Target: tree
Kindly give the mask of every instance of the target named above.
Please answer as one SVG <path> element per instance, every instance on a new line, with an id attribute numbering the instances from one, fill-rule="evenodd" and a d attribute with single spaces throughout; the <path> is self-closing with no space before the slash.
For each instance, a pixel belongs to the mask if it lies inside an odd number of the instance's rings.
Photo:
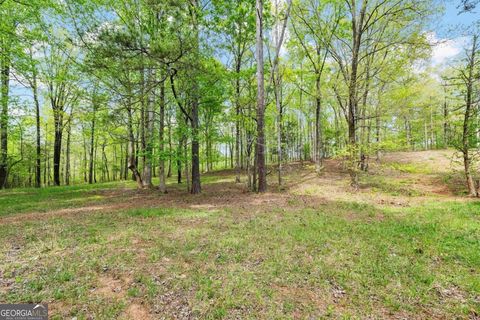
<path id="1" fill-rule="evenodd" d="M 278 0 L 276 0 L 274 8 L 276 22 L 274 28 L 274 56 L 272 64 L 272 68 L 271 77 L 274 89 L 275 103 L 277 111 L 277 142 L 278 164 L 278 183 L 280 187 L 282 184 L 282 163 L 283 159 L 282 152 L 282 123 L 283 117 L 282 88 L 281 90 L 282 82 L 282 76 L 279 67 L 280 52 L 283 44 L 288 21 L 292 5 L 292 0 L 287 1 L 287 6 L 286 11 L 281 23 L 280 17 L 280 12 Z"/>
<path id="2" fill-rule="evenodd" d="M 478 90 L 476 89 L 479 80 L 478 69 L 480 64 L 477 56 L 480 49 L 478 36 L 476 33 L 472 38 L 471 49 L 467 51 L 466 62 L 466 68 L 460 71 L 460 78 L 463 83 L 465 88 L 464 93 L 465 105 L 463 117 L 462 136 L 460 148 L 463 158 L 464 171 L 469 195 L 474 197 L 480 195 L 480 184 L 476 187 L 472 172 L 472 159 L 471 150 L 474 139 L 476 139 L 478 129 L 475 125 L 475 117 L 478 117 L 478 111 L 475 110 L 475 105 L 478 104 Z"/>
<path id="3" fill-rule="evenodd" d="M 200 171 L 200 157 L 199 130 L 199 93 L 197 79 L 198 65 L 197 65 L 199 57 L 199 7 L 198 0 L 190 0 L 190 5 L 189 9 L 194 29 L 193 44 L 193 80 L 192 90 L 191 115 L 190 117 L 192 130 L 192 181 L 191 194 L 197 194 L 201 192 Z"/>
<path id="4" fill-rule="evenodd" d="M 9 154 L 8 146 L 9 144 L 9 111 L 11 78 L 16 74 L 20 75 L 25 72 L 25 65 L 23 62 L 27 57 L 28 46 L 38 34 L 32 31 L 34 25 L 40 23 L 40 8 L 48 8 L 48 2 L 40 1 L 31 5 L 7 1 L 0 3 L 0 15 L 2 18 L 0 21 L 0 189 L 7 186 L 9 172 L 13 165 L 21 161 L 14 161 Z"/>
<path id="5" fill-rule="evenodd" d="M 246 57 L 251 44 L 255 29 L 255 23 L 254 6 L 252 0 L 244 0 L 232 2 L 219 0 L 214 2 L 215 8 L 214 12 L 215 16 L 215 26 L 226 38 L 226 42 L 221 44 L 233 57 L 233 82 L 234 92 L 232 96 L 235 109 L 235 171 L 236 173 L 235 182 L 239 184 L 242 164 L 241 161 L 242 156 L 241 151 L 241 145 L 242 141 L 241 136 L 241 118 L 243 106 L 242 103 L 242 80 L 245 81 L 245 76 L 242 72 Z"/>
<path id="6" fill-rule="evenodd" d="M 38 77 L 38 67 L 36 62 L 33 57 L 33 51 L 30 47 L 29 52 L 31 64 L 31 77 L 26 77 L 32 90 L 35 107 L 36 131 L 36 154 L 35 177 L 35 185 L 37 188 L 41 187 L 41 127 L 40 104 L 39 100 Z"/>
<path id="7" fill-rule="evenodd" d="M 7 4 L 0 7 L 2 18 L 0 22 L 0 189 L 6 188 L 9 170 L 8 145 L 9 106 L 10 75 L 13 51 L 13 45 L 14 37 L 18 24 L 15 14 L 16 12 L 9 2 Z"/>
<path id="8" fill-rule="evenodd" d="M 315 99 L 315 154 L 314 158 L 316 165 L 316 173 L 320 174 L 322 166 L 322 161 L 324 154 L 322 139 L 322 128 L 321 124 L 322 114 L 322 76 L 326 67 L 326 63 L 329 51 L 329 48 L 332 44 L 332 40 L 337 31 L 342 16 L 342 12 L 337 4 L 323 1 L 301 1 L 294 9 L 294 18 L 292 22 L 292 28 L 302 52 L 307 58 L 307 63 L 311 66 L 314 76 L 315 85 L 313 92 L 302 87 L 301 90 Z"/>
<path id="9" fill-rule="evenodd" d="M 164 136 L 165 132 L 165 79 L 160 84 L 159 107 L 160 108 L 159 113 L 159 188 L 160 192 L 165 193 L 167 192 L 166 187 L 165 162 L 165 140 Z"/>
<path id="10" fill-rule="evenodd" d="M 43 64 L 43 79 L 47 86 L 47 94 L 53 114 L 54 124 L 54 147 L 53 164 L 54 184 L 60 186 L 60 169 L 63 135 L 66 122 L 66 113 L 68 108 L 72 108 L 78 97 L 78 93 L 76 89 L 74 70 L 69 61 L 70 57 L 74 54 L 74 48 L 66 48 L 63 50 L 54 46 L 44 46 L 44 52 L 45 60 Z"/>
<path id="11" fill-rule="evenodd" d="M 335 35 L 335 38 L 329 48 L 330 53 L 338 66 L 339 72 L 346 85 L 346 91 L 344 107 L 344 112 L 347 123 L 348 133 L 347 158 L 352 187 L 358 188 L 358 161 L 360 153 L 360 147 L 358 143 L 358 124 L 361 117 L 360 109 L 362 96 L 365 100 L 368 93 L 371 76 L 369 69 L 369 61 L 372 61 L 372 55 L 379 56 L 388 54 L 390 48 L 394 48 L 404 44 L 412 43 L 411 38 L 416 37 L 422 25 L 423 19 L 428 13 L 428 2 L 405 0 L 396 1 L 384 0 L 358 2 L 354 0 L 346 1 L 345 16 L 349 25 L 343 25 Z"/>
<path id="12" fill-rule="evenodd" d="M 0 99 L 0 108 L 1 106 L 0 115 L 0 189 L 6 186 L 9 168 L 8 165 L 8 130 L 9 114 L 8 110 L 9 100 L 9 88 L 11 60 L 10 43 L 9 39 L 3 35 L 1 38 L 0 73 L 1 92 Z M 14 32 L 14 28 L 12 27 L 6 32 Z"/>
<path id="13" fill-rule="evenodd" d="M 257 72 L 257 106 L 256 119 L 257 125 L 256 150 L 255 154 L 256 162 L 256 169 L 258 173 L 258 185 L 257 192 L 266 192 L 267 189 L 265 154 L 265 140 L 264 127 L 265 105 L 264 73 L 263 38 L 263 0 L 256 0 L 256 50 Z"/>

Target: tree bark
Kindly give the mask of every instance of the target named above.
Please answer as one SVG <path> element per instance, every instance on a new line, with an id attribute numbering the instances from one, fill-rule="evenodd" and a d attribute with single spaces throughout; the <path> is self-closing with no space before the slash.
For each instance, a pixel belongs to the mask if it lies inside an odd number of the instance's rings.
<path id="1" fill-rule="evenodd" d="M 258 174 L 258 192 L 267 192 L 267 187 L 265 157 L 265 148 L 264 125 L 265 102 L 264 75 L 263 39 L 263 0 L 256 0 L 256 50 L 257 72 L 257 129 L 256 154 L 256 170 Z"/>
<path id="2" fill-rule="evenodd" d="M 54 145 L 53 167 L 54 173 L 54 185 L 59 187 L 60 183 L 60 172 L 61 152 L 62 148 L 63 126 L 63 108 L 58 106 L 54 106 L 54 122 L 55 126 Z"/>
<path id="3" fill-rule="evenodd" d="M 73 108 L 72 107 L 69 117 L 67 131 L 66 151 L 65 156 L 65 183 L 66 185 L 70 185 L 71 163 L 70 165 L 71 137 L 71 125 L 73 112 Z"/>
<path id="4" fill-rule="evenodd" d="M 198 79 L 197 75 L 199 71 L 198 69 L 199 49 L 199 23 L 197 9 L 199 11 L 198 0 L 191 0 L 192 5 L 191 8 L 194 31 L 194 39 L 195 43 L 194 54 L 194 70 L 195 75 L 193 81 L 192 93 L 191 114 L 192 140 L 191 153 L 192 157 L 191 170 L 192 183 L 190 192 L 193 194 L 197 194 L 201 192 L 200 169 L 199 148 L 200 150 L 199 137 L 199 92 Z"/>
<path id="5" fill-rule="evenodd" d="M 44 160 L 45 164 L 44 165 L 44 185 L 48 186 L 49 182 L 49 176 L 50 172 L 49 163 L 48 141 L 47 135 L 45 135 L 45 141 Z M 48 132 L 48 123 L 45 123 L 45 131 L 43 132 Z"/>
<path id="6" fill-rule="evenodd" d="M 33 66 L 32 82 L 33 100 L 34 98 L 35 107 L 36 129 L 36 154 L 35 177 L 35 187 L 37 188 L 41 187 L 41 139 L 40 106 L 38 96 L 37 74 L 36 67 L 37 66 Z"/>
<path id="7" fill-rule="evenodd" d="M 449 145 L 449 123 L 448 119 L 449 117 L 449 113 L 448 106 L 446 98 L 446 94 L 445 93 L 445 98 L 443 106 L 443 132 L 444 138 L 443 136 L 444 147 L 448 147 Z"/>
<path id="8" fill-rule="evenodd" d="M 83 149 L 83 179 L 86 184 L 88 182 L 87 175 L 87 164 L 88 163 L 87 156 L 87 144 L 85 134 L 85 129 L 82 123 L 82 131 Z"/>
<path id="9" fill-rule="evenodd" d="M 351 178 L 351 185 L 354 189 L 358 189 L 358 171 L 357 167 L 358 151 L 356 132 L 356 128 L 358 105 L 358 77 L 359 55 L 363 29 L 363 20 L 365 16 L 366 6 L 364 1 L 359 14 L 357 10 L 354 0 L 351 4 L 352 22 L 352 56 L 350 70 L 350 80 L 348 86 L 348 114 L 347 118 L 348 128 L 348 138 L 349 148 L 348 152 L 349 156 L 349 166 L 348 170 Z"/>
<path id="10" fill-rule="evenodd" d="M 149 94 L 146 100 L 145 119 L 143 123 L 144 128 L 142 130 L 143 135 L 142 136 L 144 152 L 143 182 L 143 188 L 152 188 L 152 161 L 153 143 L 154 117 L 153 102 L 153 98 L 151 94 Z M 147 84 L 151 82 L 152 75 L 150 70 L 147 77 Z"/>
<path id="11" fill-rule="evenodd" d="M 2 45 L 4 53 L 0 57 L 0 67 L 1 97 L 0 101 L 1 105 L 0 124 L 0 189 L 4 189 L 7 185 L 8 171 L 8 114 L 9 92 L 10 61 L 8 49 L 4 39 Z"/>
<path id="12" fill-rule="evenodd" d="M 169 115 L 168 120 L 169 118 L 168 125 L 168 140 L 169 148 L 168 159 L 168 163 L 167 178 L 170 178 L 172 174 L 172 154 L 173 150 L 172 145 L 172 132 L 170 117 Z"/>
<path id="13" fill-rule="evenodd" d="M 137 183 L 138 188 L 142 188 L 143 186 L 142 178 L 137 168 L 136 156 L 135 147 L 135 138 L 133 130 L 133 119 L 132 110 L 130 104 L 127 108 L 128 116 L 128 133 L 129 137 L 128 160 L 128 168 L 131 170 L 133 177 Z"/>
<path id="14" fill-rule="evenodd" d="M 95 101 L 93 101 L 93 108 L 91 125 L 90 138 L 90 143 L 89 162 L 89 166 L 88 183 L 91 184 L 93 183 L 93 179 L 94 161 L 94 152 L 95 136 L 96 116 L 96 111 L 97 107 Z"/>
<path id="15" fill-rule="evenodd" d="M 464 116 L 462 138 L 462 149 L 464 164 L 464 169 L 469 196 L 478 196 L 477 192 L 471 171 L 470 140 L 471 136 L 471 129 L 470 131 L 473 102 L 473 94 L 474 70 L 476 63 L 477 37 L 476 34 L 473 38 L 472 50 L 468 60 L 469 61 L 467 69 L 468 74 L 465 75 L 466 91 L 466 104 Z"/>
<path id="16" fill-rule="evenodd" d="M 241 109 L 240 102 L 240 83 L 241 61 L 241 57 L 240 53 L 238 53 L 236 65 L 236 71 L 235 92 L 235 109 L 236 113 L 235 124 L 235 170 L 236 174 L 235 183 L 241 183 L 240 174 L 241 167 L 240 162 L 240 107 Z"/>
<path id="17" fill-rule="evenodd" d="M 320 174 L 323 166 L 323 145 L 322 141 L 321 120 L 321 74 L 317 73 L 316 79 L 315 84 L 316 82 L 315 113 L 315 152 L 315 156 L 316 172 L 318 176 Z"/>
<path id="18" fill-rule="evenodd" d="M 165 143 L 164 139 L 165 123 L 165 83 L 163 80 L 160 85 L 160 91 L 159 102 L 160 106 L 159 125 L 159 189 L 162 194 L 167 192 L 166 188 L 165 169 Z"/>

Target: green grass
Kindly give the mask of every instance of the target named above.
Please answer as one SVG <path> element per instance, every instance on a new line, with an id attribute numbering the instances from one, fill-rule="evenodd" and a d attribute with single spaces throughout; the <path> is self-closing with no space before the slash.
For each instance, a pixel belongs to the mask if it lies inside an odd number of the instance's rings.
<path id="1" fill-rule="evenodd" d="M 424 192 L 413 187 L 412 185 L 414 181 L 408 178 L 399 179 L 389 178 L 377 175 L 367 175 L 362 176 L 363 186 L 369 188 L 374 192 L 378 192 L 395 196 L 399 196 L 416 197 L 424 195 Z"/>
<path id="2" fill-rule="evenodd" d="M 58 319 L 67 317 L 107 319 L 117 318 L 131 303 L 142 301 L 148 307 L 155 308 L 168 317 L 187 309 L 195 317 L 209 319 L 240 317 L 252 319 L 335 318 L 387 318 L 395 316 L 430 318 L 467 318 L 479 309 L 480 279 L 480 203 L 440 202 L 400 209 L 394 208 L 380 209 L 368 204 L 344 201 L 327 203 L 315 209 L 309 208 L 239 215 L 226 210 L 202 210 L 149 208 L 110 212 L 92 213 L 81 218 L 60 217 L 20 224 L 0 226 L 0 269 L 9 291 L 0 290 L 0 302 L 29 302 L 48 301 L 61 306 L 57 314 Z M 72 197 L 80 199 L 93 189 L 70 188 L 68 197 L 55 188 L 36 195 L 43 201 L 66 201 Z M 121 292 L 108 295 L 98 293 L 99 280 L 102 276 L 123 282 Z"/>
<path id="3" fill-rule="evenodd" d="M 463 172 L 459 171 L 453 171 L 455 172 L 451 172 L 445 173 L 441 175 L 441 179 L 445 185 L 447 185 L 449 189 L 453 194 L 461 196 L 465 196 L 468 195 L 468 191 L 465 186 L 465 176 Z"/>
<path id="4" fill-rule="evenodd" d="M 28 188 L 0 190 L 0 217 L 29 211 L 42 212 L 46 212 L 54 209 L 79 207 L 87 203 L 92 202 L 98 203 L 103 198 L 101 192 L 109 189 L 123 187 L 132 186 L 131 182 L 125 182 L 121 183 L 104 183 L 93 185 L 84 184 L 71 186 L 65 186 L 41 188 Z"/>
<path id="5" fill-rule="evenodd" d="M 428 174 L 433 172 L 433 171 L 427 164 L 409 163 L 391 162 L 387 164 L 384 166 L 404 173 L 421 174 Z"/>

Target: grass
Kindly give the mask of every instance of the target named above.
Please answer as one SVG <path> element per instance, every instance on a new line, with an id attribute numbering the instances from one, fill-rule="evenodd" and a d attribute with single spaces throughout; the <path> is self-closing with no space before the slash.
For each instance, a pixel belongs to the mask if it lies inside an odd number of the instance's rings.
<path id="1" fill-rule="evenodd" d="M 263 214 L 239 220 L 227 212 L 201 212 L 190 210 L 137 209 L 120 212 L 93 214 L 81 220 L 58 218 L 23 225 L 14 230 L 7 226 L 0 227 L 0 235 L 3 245 L 1 258 L 4 281 L 11 282 L 8 293 L 0 296 L 3 302 L 36 301 L 60 302 L 68 307 L 67 315 L 85 319 L 91 314 L 103 319 L 118 317 L 128 304 L 139 298 L 149 306 L 162 305 L 162 298 L 169 293 L 174 297 L 172 313 L 186 308 L 193 316 L 203 318 L 223 318 L 239 313 L 254 318 L 293 318 L 297 314 L 319 317 L 340 316 L 345 318 L 394 315 L 399 313 L 413 315 L 427 312 L 448 317 L 468 315 L 478 308 L 480 252 L 480 205 L 476 203 L 453 203 L 431 204 L 400 211 L 392 210 L 383 211 L 357 203 L 328 203 L 318 210 L 310 209 Z M 97 279 L 103 275 L 111 278 L 134 277 L 126 282 L 123 295 L 96 295 Z M 372 212 L 382 213 L 383 219 L 372 219 Z M 12 243 L 19 243 L 20 249 L 11 248 Z"/>
<path id="2" fill-rule="evenodd" d="M 126 183 L 103 183 L 95 185 L 84 184 L 71 186 L 65 186 L 42 188 L 39 189 L 35 188 L 9 189 L 0 192 L 0 217 L 15 214 L 31 211 L 42 212 L 47 212 L 55 209 L 80 207 L 90 202 L 98 203 L 103 197 L 99 192 L 110 189 L 130 186 L 133 184 L 125 182 Z"/>
<path id="3" fill-rule="evenodd" d="M 421 191 L 412 186 L 413 182 L 410 178 L 396 179 L 388 178 L 380 176 L 365 175 L 363 178 L 364 186 L 370 188 L 372 192 L 376 192 L 385 193 L 394 196 L 401 196 L 416 197 L 424 195 L 424 192 Z"/>
<path id="4" fill-rule="evenodd" d="M 27 220 L 20 224 L 0 224 L 0 302 L 48 302 L 54 319 L 74 318 L 83 319 L 145 319 L 185 317 L 205 319 L 302 319 L 306 318 L 325 319 L 403 318 L 414 319 L 454 318 L 467 319 L 477 317 L 480 304 L 480 202 L 431 198 L 406 207 L 384 206 L 349 199 L 325 201 L 311 205 L 303 201 L 316 194 L 292 195 L 285 206 L 255 206 L 254 201 L 245 209 L 223 206 L 206 209 L 194 209 L 178 205 L 160 206 L 165 202 L 160 194 L 157 206 L 102 210 L 83 215 L 57 215 L 41 220 Z M 79 200 L 92 195 L 94 188 L 72 187 L 41 190 L 31 201 L 22 189 L 1 193 L 1 198 L 22 197 L 33 203 L 20 210 L 33 209 L 34 200 L 60 202 L 59 207 L 67 205 L 69 196 Z M 379 186 L 364 190 L 389 197 L 391 192 L 399 192 L 396 187 L 381 187 L 384 182 L 378 182 Z M 124 185 L 102 185 L 102 189 L 124 188 Z M 210 178 L 210 183 L 217 184 L 227 177 L 223 174 L 219 179 Z M 269 194 L 262 196 L 246 195 L 252 199 L 268 199 Z M 402 195 L 409 199 L 416 195 Z M 91 203 L 105 201 L 99 198 Z"/>
<path id="5" fill-rule="evenodd" d="M 409 173 L 416 174 L 414 173 L 428 174 L 433 172 L 432 168 L 426 164 L 408 163 L 395 162 L 391 162 L 385 167 L 390 168 L 405 173 Z"/>

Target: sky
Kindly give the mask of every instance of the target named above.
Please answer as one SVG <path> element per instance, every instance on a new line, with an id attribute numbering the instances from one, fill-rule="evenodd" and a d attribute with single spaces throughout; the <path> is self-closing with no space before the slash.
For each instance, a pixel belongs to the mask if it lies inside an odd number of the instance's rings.
<path id="1" fill-rule="evenodd" d="M 436 44 L 432 51 L 431 65 L 436 66 L 446 65 L 451 60 L 458 56 L 462 52 L 468 41 L 466 37 L 462 35 L 462 31 L 467 27 L 473 25 L 474 21 L 480 20 L 480 7 L 472 12 L 466 13 L 460 13 L 461 9 L 456 8 L 460 4 L 460 0 L 446 0 L 444 4 L 445 8 L 444 12 L 439 19 L 436 19 L 431 25 L 431 42 Z"/>
<path id="2" fill-rule="evenodd" d="M 480 15 L 480 7 L 472 12 L 466 13 L 459 13 L 460 9 L 456 9 L 460 2 L 460 0 L 448 0 L 445 4 L 445 10 L 444 14 L 442 18 L 442 24 L 448 26 L 454 27 L 460 25 L 460 26 L 471 25 L 474 21 L 479 19 Z"/>

